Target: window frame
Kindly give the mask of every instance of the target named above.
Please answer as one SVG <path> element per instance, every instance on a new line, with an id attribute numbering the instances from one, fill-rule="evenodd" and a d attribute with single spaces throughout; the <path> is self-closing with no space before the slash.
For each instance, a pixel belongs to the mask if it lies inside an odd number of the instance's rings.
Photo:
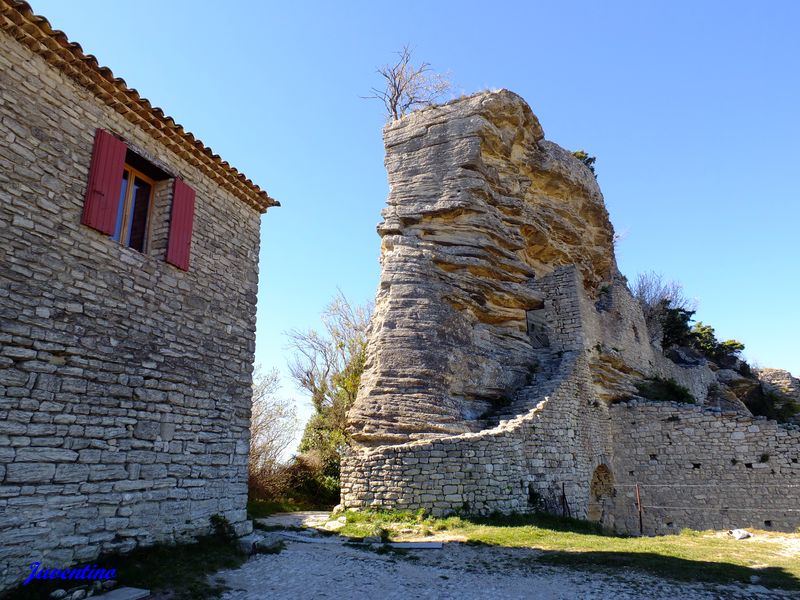
<path id="1" fill-rule="evenodd" d="M 148 184 L 150 188 L 148 200 L 144 241 L 141 254 L 149 255 L 151 243 L 152 217 L 156 184 L 155 180 L 125 162 L 122 172 L 119 179 L 124 181 L 125 173 L 128 172 L 128 183 L 126 189 L 125 197 L 120 199 L 121 204 L 121 218 L 119 239 L 114 238 L 114 232 L 111 236 L 114 241 L 127 248 L 138 251 L 130 246 L 130 226 L 132 217 L 133 197 L 135 187 L 134 182 L 137 178 L 143 182 Z"/>

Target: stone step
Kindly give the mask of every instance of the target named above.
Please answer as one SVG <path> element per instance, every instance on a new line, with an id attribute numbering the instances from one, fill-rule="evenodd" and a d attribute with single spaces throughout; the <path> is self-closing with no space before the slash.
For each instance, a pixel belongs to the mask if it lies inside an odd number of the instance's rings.
<path id="1" fill-rule="evenodd" d="M 547 382 L 542 382 L 542 384 L 535 384 L 524 388 L 518 392 L 517 397 L 512 404 L 502 408 L 488 417 L 487 422 L 492 425 L 496 425 L 503 421 L 507 421 L 527 413 L 534 408 L 542 399 L 547 394 L 549 386 L 543 385 Z"/>
<path id="2" fill-rule="evenodd" d="M 535 358 L 537 366 L 532 383 L 520 389 L 515 393 L 513 401 L 509 405 L 499 408 L 494 412 L 483 419 L 482 424 L 488 427 L 498 426 L 501 422 L 510 420 L 525 414 L 534 408 L 545 396 L 550 395 L 557 384 L 558 374 L 558 369 L 561 359 L 549 351 L 541 351 Z"/>

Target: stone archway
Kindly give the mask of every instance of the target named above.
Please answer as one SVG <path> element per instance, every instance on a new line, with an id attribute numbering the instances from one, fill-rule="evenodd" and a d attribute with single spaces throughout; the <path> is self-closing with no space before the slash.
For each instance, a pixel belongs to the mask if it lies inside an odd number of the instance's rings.
<path id="1" fill-rule="evenodd" d="M 595 470 L 591 479 L 587 517 L 589 521 L 606 524 L 611 511 L 611 500 L 614 495 L 614 485 L 612 473 L 608 467 L 604 464 L 600 464 Z"/>

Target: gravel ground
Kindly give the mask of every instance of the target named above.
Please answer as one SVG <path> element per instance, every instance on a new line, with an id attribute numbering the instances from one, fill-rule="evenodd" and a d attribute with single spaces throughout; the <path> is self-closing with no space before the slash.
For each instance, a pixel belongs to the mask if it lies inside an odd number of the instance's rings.
<path id="1" fill-rule="evenodd" d="M 446 543 L 441 550 L 414 550 L 401 554 L 379 554 L 367 546 L 356 547 L 325 538 L 325 544 L 287 540 L 286 547 L 280 554 L 255 556 L 239 569 L 219 573 L 213 576 L 231 589 L 223 595 L 223 600 L 298 599 L 312 598 L 363 599 L 517 599 L 595 599 L 658 598 L 691 599 L 754 598 L 798 598 L 798 594 L 772 592 L 761 586 L 719 586 L 696 584 L 680 584 L 633 572 L 619 571 L 612 576 L 563 568 L 543 567 L 532 562 L 535 550 L 472 546 L 460 543 Z"/>

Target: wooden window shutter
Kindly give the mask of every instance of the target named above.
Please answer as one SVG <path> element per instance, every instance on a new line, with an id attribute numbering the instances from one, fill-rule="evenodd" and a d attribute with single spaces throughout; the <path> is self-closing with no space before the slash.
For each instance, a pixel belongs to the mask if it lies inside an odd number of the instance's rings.
<path id="1" fill-rule="evenodd" d="M 195 202 L 195 191 L 178 177 L 174 181 L 173 195 L 166 261 L 185 271 L 189 271 L 189 264 Z"/>
<path id="2" fill-rule="evenodd" d="M 89 178 L 81 223 L 106 234 L 110 235 L 114 233 L 119 205 L 123 171 L 127 149 L 127 145 L 108 132 L 98 128 L 96 132 L 90 169 Z"/>

